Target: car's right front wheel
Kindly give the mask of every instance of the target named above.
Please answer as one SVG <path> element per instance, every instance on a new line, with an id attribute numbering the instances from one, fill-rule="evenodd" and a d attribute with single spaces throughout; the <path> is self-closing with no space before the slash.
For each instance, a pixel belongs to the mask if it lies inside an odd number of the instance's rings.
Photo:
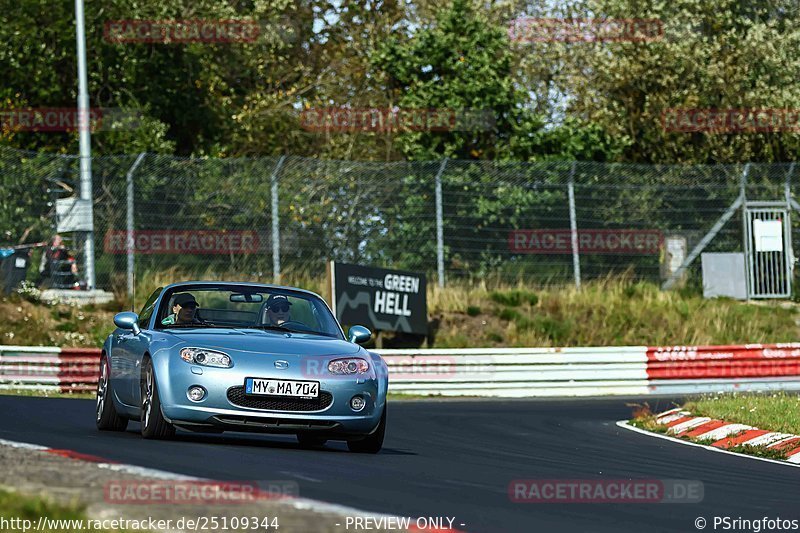
<path id="1" fill-rule="evenodd" d="M 96 396 L 96 425 L 99 430 L 118 431 L 123 431 L 127 428 L 128 420 L 120 416 L 116 410 L 113 401 L 113 391 L 110 378 L 110 370 L 107 356 L 104 353 L 101 358 L 100 367 L 100 371 Z"/>
<path id="2" fill-rule="evenodd" d="M 144 438 L 149 439 L 164 439 L 172 437 L 175 433 L 175 427 L 172 425 L 163 417 L 156 379 L 152 362 L 149 358 L 144 360 L 141 382 L 141 397 L 142 401 L 141 410 L 141 433 Z"/>
<path id="3" fill-rule="evenodd" d="M 378 453 L 381 449 L 384 441 L 387 417 L 387 409 L 385 404 L 380 422 L 376 430 L 371 434 L 362 439 L 356 440 L 347 440 L 348 449 L 352 452 L 361 453 L 369 453 L 373 454 Z"/>

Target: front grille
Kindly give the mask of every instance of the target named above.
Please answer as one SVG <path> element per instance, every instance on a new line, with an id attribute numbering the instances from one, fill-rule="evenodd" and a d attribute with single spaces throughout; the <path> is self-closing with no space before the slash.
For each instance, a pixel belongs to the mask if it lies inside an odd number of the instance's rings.
<path id="1" fill-rule="evenodd" d="M 333 398 L 332 394 L 326 391 L 320 391 L 319 397 L 315 399 L 287 398 L 275 397 L 265 397 L 249 396 L 245 394 L 243 385 L 229 388 L 227 392 L 227 398 L 234 405 L 247 408 L 277 411 L 292 411 L 301 412 L 320 411 L 329 407 L 333 403 Z"/>

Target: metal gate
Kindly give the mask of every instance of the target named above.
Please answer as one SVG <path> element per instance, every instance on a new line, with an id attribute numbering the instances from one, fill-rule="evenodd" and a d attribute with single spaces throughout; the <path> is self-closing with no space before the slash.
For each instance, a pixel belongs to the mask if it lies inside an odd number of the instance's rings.
<path id="1" fill-rule="evenodd" d="M 792 282 L 793 257 L 791 235 L 790 210 L 785 202 L 747 202 L 744 209 L 744 247 L 746 262 L 748 298 L 791 298 Z"/>

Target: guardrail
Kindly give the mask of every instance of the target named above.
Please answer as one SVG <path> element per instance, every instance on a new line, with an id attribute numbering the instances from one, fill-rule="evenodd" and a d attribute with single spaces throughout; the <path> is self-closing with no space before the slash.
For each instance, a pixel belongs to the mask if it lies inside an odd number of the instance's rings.
<path id="1" fill-rule="evenodd" d="M 646 352 L 649 387 L 652 394 L 683 394 L 724 391 L 753 390 L 800 390 L 800 342 L 779 344 L 763 344 L 712 346 L 681 346 L 649 347 Z"/>
<path id="2" fill-rule="evenodd" d="M 100 349 L 87 348 L 29 347 L 22 346 L 0 346 L 0 389 L 38 390 L 45 392 L 82 392 L 95 390 L 98 378 Z"/>
<path id="3" fill-rule="evenodd" d="M 531 397 L 676 394 L 744 390 L 800 390 L 800 343 L 785 344 L 722 346 L 705 346 L 561 348 L 505 348 L 378 350 L 390 367 L 390 392 L 404 394 L 459 396 Z M 0 389 L 27 389 L 56 392 L 93 390 L 97 380 L 99 349 L 0 346 Z"/>
<path id="4" fill-rule="evenodd" d="M 379 350 L 389 366 L 391 392 L 411 394 L 436 394 L 450 396 L 491 396 L 508 397 L 609 395 L 613 394 L 636 395 L 647 394 L 647 364 L 644 347 L 616 347 L 612 348 L 555 348 Z"/>

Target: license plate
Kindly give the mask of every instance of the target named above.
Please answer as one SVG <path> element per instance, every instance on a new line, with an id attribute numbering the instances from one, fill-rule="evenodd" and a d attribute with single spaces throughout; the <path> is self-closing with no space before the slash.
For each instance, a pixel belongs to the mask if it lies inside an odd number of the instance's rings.
<path id="1" fill-rule="evenodd" d="M 315 381 L 306 381 L 284 380 L 260 378 L 245 378 L 245 394 L 254 395 L 285 396 L 303 398 L 317 398 L 319 395 L 319 382 Z"/>

